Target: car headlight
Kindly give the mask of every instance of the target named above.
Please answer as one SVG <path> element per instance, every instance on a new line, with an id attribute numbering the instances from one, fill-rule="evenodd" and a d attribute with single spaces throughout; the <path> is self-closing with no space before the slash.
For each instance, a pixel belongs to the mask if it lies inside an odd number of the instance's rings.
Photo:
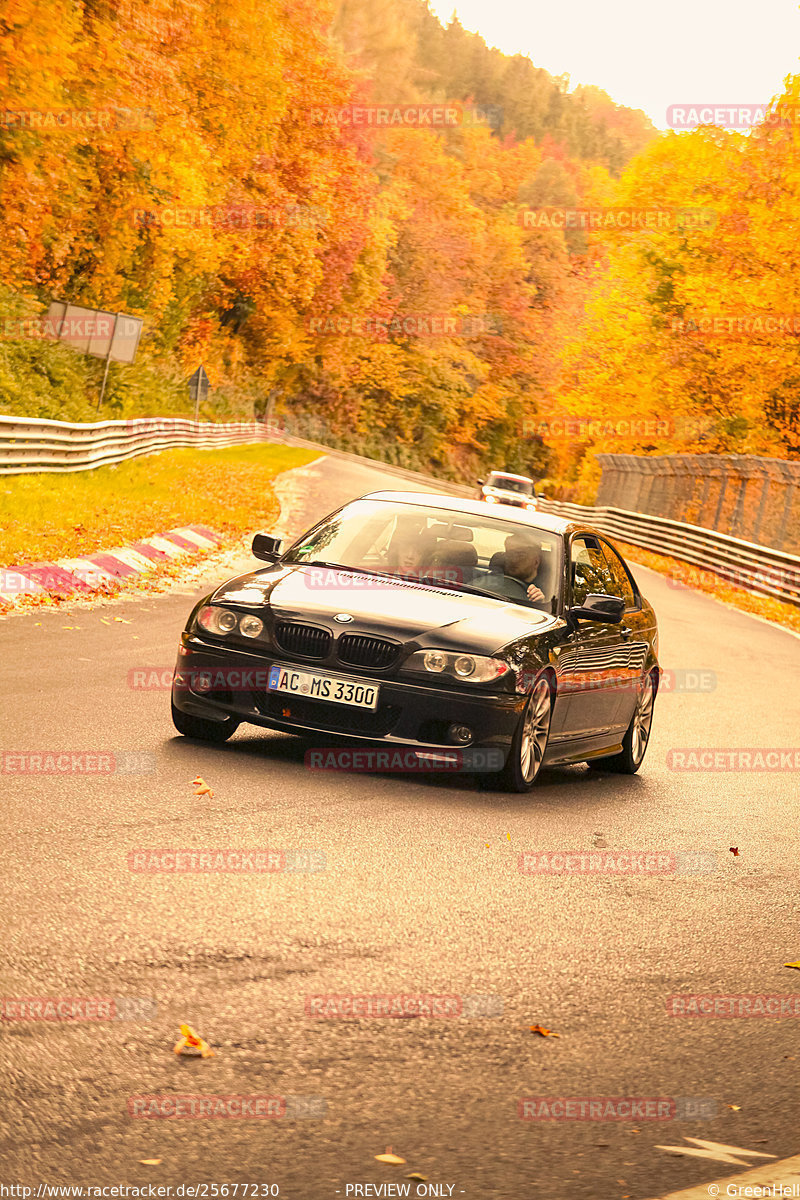
<path id="1" fill-rule="evenodd" d="M 249 614 L 241 614 L 216 606 L 210 605 L 202 608 L 198 614 L 196 620 L 199 627 L 208 632 L 218 635 L 225 635 L 236 632 L 248 638 L 258 638 L 263 631 L 263 623 L 259 618 Z"/>
<path id="2" fill-rule="evenodd" d="M 497 498 L 492 495 L 486 495 L 484 498 L 487 503 L 497 503 Z"/>
<path id="3" fill-rule="evenodd" d="M 426 674 L 442 675 L 446 674 L 463 682 L 476 683 L 484 683 L 500 678 L 512 670 L 507 663 L 501 660 L 485 656 L 452 653 L 440 650 L 427 650 L 414 652 L 404 664 L 403 670 Z"/>
<path id="4" fill-rule="evenodd" d="M 424 651 L 423 658 L 423 663 L 425 670 L 434 673 L 439 673 L 445 670 L 447 665 L 447 655 L 439 651 Z"/>
<path id="5" fill-rule="evenodd" d="M 197 615 L 197 623 L 202 629 L 215 634 L 220 635 L 229 633 L 236 628 L 237 622 L 236 614 L 228 610 L 212 606 L 204 606 Z"/>

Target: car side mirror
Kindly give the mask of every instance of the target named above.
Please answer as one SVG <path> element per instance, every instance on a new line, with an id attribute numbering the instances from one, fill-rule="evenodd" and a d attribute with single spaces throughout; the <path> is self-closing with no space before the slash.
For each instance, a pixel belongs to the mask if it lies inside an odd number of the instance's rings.
<path id="1" fill-rule="evenodd" d="M 568 615 L 574 619 L 582 619 L 602 623 L 620 623 L 625 609 L 625 601 L 620 597 L 593 593 L 587 595 L 582 605 L 570 608 Z"/>
<path id="2" fill-rule="evenodd" d="M 274 562 L 280 559 L 282 539 L 275 536 L 263 533 L 256 533 L 253 539 L 252 548 L 252 552 L 255 557 L 267 562 Z"/>
<path id="3" fill-rule="evenodd" d="M 478 479 L 477 482 L 478 485 L 481 486 L 485 483 L 485 480 L 483 479 Z"/>

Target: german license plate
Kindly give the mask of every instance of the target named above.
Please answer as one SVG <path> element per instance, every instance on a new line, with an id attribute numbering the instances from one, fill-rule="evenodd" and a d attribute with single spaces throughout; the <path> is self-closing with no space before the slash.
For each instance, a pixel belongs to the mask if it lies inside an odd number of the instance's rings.
<path id="1" fill-rule="evenodd" d="M 365 680 L 351 680 L 325 674 L 315 673 L 275 664 L 269 670 L 268 687 L 270 691 L 293 694 L 304 698 L 313 699 L 373 710 L 377 709 L 380 689 L 379 685 Z"/>

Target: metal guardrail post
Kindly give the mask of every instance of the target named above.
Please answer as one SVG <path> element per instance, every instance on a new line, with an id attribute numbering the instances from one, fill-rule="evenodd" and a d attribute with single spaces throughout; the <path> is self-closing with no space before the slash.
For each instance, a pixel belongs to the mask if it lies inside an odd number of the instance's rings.
<path id="1" fill-rule="evenodd" d="M 677 455 L 675 459 L 680 480 L 676 500 L 675 510 L 673 514 L 677 519 L 686 520 L 694 499 L 698 476 L 692 456 L 688 455 Z"/>
<path id="2" fill-rule="evenodd" d="M 759 538 L 772 479 L 768 461 L 763 458 L 755 459 L 756 467 L 760 474 L 762 479 L 759 503 L 752 531 L 752 539 L 757 542 Z"/>
<path id="3" fill-rule="evenodd" d="M 709 498 L 711 483 L 714 472 L 714 464 L 711 456 L 705 455 L 696 456 L 698 461 L 697 468 L 701 473 L 703 477 L 703 488 L 697 520 L 697 524 L 702 526 L 704 523 L 704 517 Z"/>
<path id="4" fill-rule="evenodd" d="M 783 478 L 785 493 L 783 511 L 779 527 L 777 532 L 776 543 L 777 548 L 782 549 L 785 544 L 788 531 L 792 505 L 797 487 L 791 468 L 791 464 L 779 460 L 778 464 Z"/>
<path id="5" fill-rule="evenodd" d="M 643 513 L 647 513 L 651 512 L 651 502 L 650 498 L 653 491 L 655 480 L 655 468 L 653 459 L 648 458 L 643 460 L 643 467 L 646 462 L 645 472 L 646 476 L 645 482 L 642 487 L 642 494 L 638 506 L 638 510 Z"/>
<path id="6" fill-rule="evenodd" d="M 722 517 L 723 505 L 728 479 L 727 466 L 724 460 L 720 459 L 720 479 L 721 477 L 720 489 L 715 516 L 711 527 L 719 532 Z"/>

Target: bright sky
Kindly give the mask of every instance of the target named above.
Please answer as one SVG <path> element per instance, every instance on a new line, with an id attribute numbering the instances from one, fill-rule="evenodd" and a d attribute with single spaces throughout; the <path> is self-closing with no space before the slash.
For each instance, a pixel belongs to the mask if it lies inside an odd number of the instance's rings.
<path id="1" fill-rule="evenodd" d="M 433 10 L 446 25 L 455 9 L 463 26 L 506 53 L 523 53 L 553 75 L 569 74 L 570 90 L 579 84 L 594 84 L 607 91 L 617 103 L 644 110 L 658 128 L 666 128 L 666 108 L 677 103 L 726 105 L 764 103 L 781 92 L 784 76 L 800 72 L 800 11 L 794 0 L 759 0 L 758 4 L 713 0 L 573 0 L 429 0 Z"/>

